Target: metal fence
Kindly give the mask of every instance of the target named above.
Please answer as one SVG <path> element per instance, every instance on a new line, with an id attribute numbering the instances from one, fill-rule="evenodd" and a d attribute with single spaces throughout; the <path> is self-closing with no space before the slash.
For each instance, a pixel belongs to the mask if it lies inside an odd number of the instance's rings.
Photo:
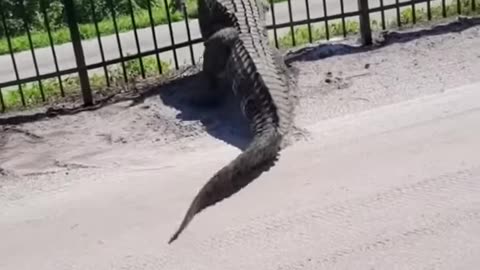
<path id="1" fill-rule="evenodd" d="M 110 37 L 110 43 L 106 44 L 99 27 L 100 22 L 96 17 L 94 4 L 95 0 L 82 1 L 89 4 L 95 33 L 93 39 L 82 41 L 77 15 L 77 8 L 72 0 L 63 0 L 64 10 L 71 42 L 61 45 L 55 44 L 49 19 L 48 7 L 42 6 L 40 13 L 43 18 L 45 35 L 48 40 L 47 46 L 35 46 L 28 20 L 24 17 L 23 26 L 28 48 L 22 52 L 15 52 L 13 40 L 17 38 L 9 34 L 8 17 L 0 3 L 0 24 L 3 34 L 0 40 L 7 44 L 8 51 L 0 56 L 0 111 L 4 112 L 11 107 L 25 107 L 33 103 L 46 101 L 53 96 L 62 97 L 79 90 L 86 106 L 93 104 L 92 85 L 93 74 L 101 75 L 104 81 L 97 86 L 108 86 L 119 78 L 107 68 L 114 66 L 119 67 L 121 80 L 127 82 L 134 76 L 148 77 L 149 73 L 144 64 L 145 57 L 155 57 L 155 73 L 164 73 L 163 57 L 168 53 L 175 69 L 180 68 L 178 50 L 187 48 L 182 58 L 190 58 L 190 65 L 195 63 L 195 52 L 201 50 L 201 39 L 199 35 L 197 21 L 188 14 L 188 10 L 184 5 L 180 12 L 183 16 L 183 21 L 172 22 L 172 16 L 167 0 L 155 0 L 147 1 L 146 12 L 149 22 L 148 27 L 140 29 L 136 23 L 136 14 L 132 0 L 128 0 L 129 8 L 129 17 L 134 38 L 134 43 L 129 45 L 137 51 L 127 56 L 120 37 L 127 34 L 119 30 L 118 19 L 120 15 L 115 9 L 112 0 L 106 1 L 114 32 Z M 299 37 L 307 36 L 303 42 L 312 42 L 320 38 L 328 40 L 337 35 L 344 36 L 352 32 L 359 33 L 365 45 L 372 42 L 372 28 L 385 29 L 390 26 L 399 27 L 406 23 L 415 23 L 419 20 L 431 20 L 437 15 L 441 17 L 457 14 L 474 13 L 477 9 L 475 0 L 454 0 L 450 4 L 443 0 L 413 0 L 407 1 L 387 0 L 286 0 L 275 4 L 270 0 L 270 22 L 267 28 L 273 36 L 274 46 L 280 47 L 282 41 L 294 46 L 299 44 Z M 154 22 L 154 5 L 163 7 L 168 24 L 162 25 Z M 144 35 L 148 29 L 152 43 L 149 49 L 143 51 L 139 34 L 141 30 Z M 96 48 L 99 53 L 94 53 L 99 59 L 90 64 L 86 62 L 85 48 Z M 59 67 L 68 60 L 58 59 L 68 54 L 66 47 L 73 48 L 70 52 L 73 66 L 66 68 Z M 186 41 L 176 42 L 175 37 L 179 28 L 179 24 L 183 24 Z M 131 62 L 137 60 L 136 73 L 131 75 Z M 54 71 L 40 72 L 40 66 L 49 66 Z M 29 69 L 35 74 L 22 77 L 20 73 Z M 110 53 L 117 51 L 118 55 L 107 60 L 106 54 Z M 354 22 L 353 30 L 349 28 L 349 20 Z M 168 41 L 171 45 L 159 46 Z M 191 38 L 194 26 L 196 34 Z M 30 55 L 31 62 L 24 60 Z M 293 19 L 301 14 L 302 19 Z M 49 58 L 40 55 L 46 55 L 49 50 Z M 21 6 L 24 1 L 17 1 Z M 313 15 L 321 11 L 320 15 Z"/>

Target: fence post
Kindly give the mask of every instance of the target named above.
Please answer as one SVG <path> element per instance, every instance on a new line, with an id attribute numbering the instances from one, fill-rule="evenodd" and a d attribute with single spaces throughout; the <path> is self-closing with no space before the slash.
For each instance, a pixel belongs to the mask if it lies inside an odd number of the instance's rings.
<path id="1" fill-rule="evenodd" d="M 73 45 L 80 83 L 84 104 L 84 105 L 88 106 L 93 105 L 93 101 L 88 74 L 86 67 L 83 49 L 81 42 L 80 34 L 75 14 L 76 13 L 74 4 L 73 0 L 64 0 L 65 6 L 66 15 L 68 22 L 72 45 Z"/>
<path id="2" fill-rule="evenodd" d="M 370 24 L 369 9 L 368 0 L 358 0 L 358 4 L 360 16 L 360 33 L 363 46 L 364 45 L 371 45 L 372 43 L 372 36 Z"/>

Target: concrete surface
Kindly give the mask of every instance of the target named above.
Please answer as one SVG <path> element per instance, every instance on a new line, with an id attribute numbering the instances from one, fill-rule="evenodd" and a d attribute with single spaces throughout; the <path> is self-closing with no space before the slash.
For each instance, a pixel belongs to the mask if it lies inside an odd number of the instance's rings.
<path id="1" fill-rule="evenodd" d="M 480 264 L 480 162 L 478 155 L 480 147 L 480 83 L 440 94 L 319 123 L 308 128 L 312 138 L 309 142 L 301 142 L 287 149 L 277 167 L 236 196 L 199 215 L 182 237 L 170 247 L 166 242 L 190 200 L 204 180 L 238 152 L 231 147 L 218 145 L 209 137 L 201 143 L 212 147 L 208 150 L 187 154 L 168 156 L 169 163 L 155 170 L 111 172 L 93 176 L 84 175 L 81 185 L 43 196 L 23 200 L 3 208 L 0 215 L 0 268 L 5 270 L 40 269 L 354 269 L 474 269 Z"/>

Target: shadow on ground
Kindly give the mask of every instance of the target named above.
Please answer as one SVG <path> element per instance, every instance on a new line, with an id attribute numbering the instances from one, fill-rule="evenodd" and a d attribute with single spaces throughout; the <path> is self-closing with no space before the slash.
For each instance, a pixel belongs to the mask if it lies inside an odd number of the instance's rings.
<path id="1" fill-rule="evenodd" d="M 131 106 L 135 106 L 146 101 L 146 99 L 154 96 L 158 96 L 162 103 L 179 111 L 177 118 L 183 121 L 200 121 L 208 134 L 240 149 L 244 150 L 252 139 L 252 135 L 249 129 L 248 123 L 241 113 L 239 101 L 235 98 L 232 92 L 225 88 L 225 96 L 221 103 L 216 105 L 203 106 L 193 105 L 191 102 L 195 96 L 202 93 L 207 90 L 207 84 L 202 73 L 197 70 L 194 74 L 175 80 L 170 83 L 159 88 L 151 88 L 146 83 L 146 90 L 141 90 L 142 94 L 132 100 Z"/>
<path id="2" fill-rule="evenodd" d="M 379 48 L 399 43 L 406 43 L 422 37 L 435 36 L 450 33 L 461 32 L 473 27 L 480 25 L 480 18 L 459 18 L 458 20 L 440 25 L 431 26 L 424 29 L 411 29 L 404 31 L 388 31 L 379 33 L 378 37 L 374 37 L 374 44 L 369 46 L 354 45 L 346 44 L 341 41 L 337 43 L 323 43 L 317 46 L 306 47 L 295 50 L 286 54 L 285 59 L 286 64 L 289 65 L 293 62 L 310 61 L 314 61 L 334 56 L 361 53 L 378 49 Z"/>
<path id="3" fill-rule="evenodd" d="M 35 113 L 27 113 L 21 112 L 11 116 L 0 116 L 0 132 L 7 134 L 8 132 L 2 132 L 2 127 L 12 133 L 18 133 L 23 129 L 13 127 L 24 124 L 67 115 L 72 115 L 88 111 L 95 111 L 114 103 L 125 102 L 130 102 L 129 107 L 134 107 L 148 102 L 150 105 L 169 106 L 179 111 L 176 118 L 182 121 L 199 121 L 208 134 L 240 149 L 244 150 L 252 138 L 249 130 L 248 123 L 242 115 L 238 101 L 234 97 L 232 91 L 225 90 L 226 96 L 221 104 L 208 106 L 194 106 L 190 102 L 199 91 L 205 91 L 207 85 L 198 66 L 192 66 L 165 76 L 150 78 L 137 82 L 128 93 L 118 93 L 96 99 L 96 104 L 92 106 L 83 106 L 74 104 L 50 107 Z"/>

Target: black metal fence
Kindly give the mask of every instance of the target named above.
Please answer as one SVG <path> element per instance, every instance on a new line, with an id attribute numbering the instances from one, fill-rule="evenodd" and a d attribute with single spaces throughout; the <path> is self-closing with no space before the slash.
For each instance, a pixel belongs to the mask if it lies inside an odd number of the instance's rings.
<path id="1" fill-rule="evenodd" d="M 22 107 L 79 92 L 83 98 L 83 102 L 87 105 L 94 104 L 92 89 L 98 87 L 109 86 L 119 80 L 127 82 L 134 77 L 146 77 L 154 73 L 161 74 L 168 68 L 180 68 L 180 58 L 191 60 L 186 64 L 193 64 L 201 49 L 201 40 L 197 23 L 184 5 L 176 14 L 171 12 L 167 0 L 149 0 L 141 13 L 134 10 L 136 0 L 128 0 L 127 13 L 120 14 L 113 0 L 105 0 L 107 12 L 113 27 L 110 37 L 105 37 L 100 28 L 102 21 L 97 18 L 95 0 L 82 0 L 83 5 L 88 5 L 92 22 L 89 27 L 96 33 L 88 39 L 83 37 L 77 14 L 78 0 L 63 0 L 63 11 L 69 36 L 69 42 L 56 42 L 53 36 L 62 31 L 52 29 L 49 8 L 61 0 L 52 0 L 39 7 L 38 15 L 43 18 L 43 33 L 36 32 L 37 36 L 42 36 L 49 42 L 42 44 L 35 44 L 32 32 L 31 20 L 26 14 L 24 6 L 17 6 L 20 11 L 20 18 L 14 18 L 5 12 L 4 1 L 0 2 L 0 50 L 3 43 L 5 49 L 0 57 L 0 111 Z M 359 33 L 365 45 L 372 42 L 372 30 L 390 28 L 458 14 L 470 14 L 478 12 L 476 0 L 454 0 L 448 3 L 444 0 L 412 0 L 408 1 L 392 0 L 281 0 L 277 4 L 270 0 L 269 31 L 273 36 L 273 44 L 277 47 L 294 46 L 320 39 L 330 40 L 334 36 L 346 36 L 351 33 Z M 13 19 L 20 19 L 24 32 L 12 34 L 9 25 Z M 136 52 L 128 56 L 121 38 L 133 33 L 133 43 L 126 44 Z M 119 17 L 130 19 L 131 32 L 119 28 Z M 164 11 L 167 24 L 162 25 L 155 21 L 155 12 Z M 139 14 L 150 23 L 139 28 L 136 21 Z M 147 39 L 140 38 L 140 30 L 143 38 L 149 33 L 150 48 L 141 50 Z M 100 58 L 87 64 L 86 48 L 90 48 L 88 55 Z M 164 60 L 166 54 L 173 63 L 174 67 L 167 67 Z M 174 41 L 181 33 L 187 40 L 180 42 Z M 106 55 L 117 51 L 117 56 L 109 59 Z M 41 72 L 41 67 L 51 68 L 49 72 Z M 186 53 L 179 55 L 180 49 L 187 49 Z M 173 15 L 177 16 L 177 22 L 173 23 Z M 15 41 L 24 40 L 15 47 Z M 20 72 L 33 74 L 21 76 Z M 169 45 L 159 46 L 168 41 Z M 19 5 L 23 5 L 23 1 L 17 1 Z M 93 48 L 99 51 L 92 54 Z M 293 19 L 301 15 L 302 19 Z M 149 65 L 144 64 L 149 59 Z"/>

